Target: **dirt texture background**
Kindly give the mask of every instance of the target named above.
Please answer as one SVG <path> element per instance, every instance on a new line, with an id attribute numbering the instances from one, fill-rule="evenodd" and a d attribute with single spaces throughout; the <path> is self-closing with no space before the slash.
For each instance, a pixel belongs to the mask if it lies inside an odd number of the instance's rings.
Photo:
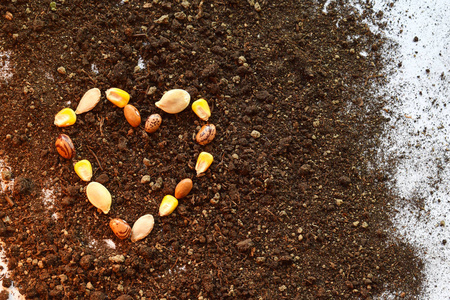
<path id="1" fill-rule="evenodd" d="M 369 31 L 356 9 L 347 8 L 342 1 L 331 1 L 326 15 L 322 10 L 324 1 L 201 1 L 197 0 L 169 1 L 57 1 L 54 6 L 48 1 L 2 0 L 0 7 L 1 16 L 0 50 L 9 53 L 14 75 L 0 80 L 0 156 L 11 168 L 11 173 L 3 172 L 4 180 L 14 181 L 14 190 L 0 193 L 0 232 L 9 261 L 10 277 L 2 279 L 5 287 L 12 282 L 29 299 L 372 299 L 388 290 L 405 299 L 413 299 L 419 293 L 422 265 L 411 247 L 386 236 L 390 229 L 387 204 L 392 200 L 385 186 L 386 174 L 375 167 L 367 168 L 377 137 L 385 121 L 380 113 L 381 104 L 365 91 L 369 82 L 383 79 L 379 75 L 383 60 L 379 50 L 385 41 Z M 166 114 L 154 105 L 167 89 L 186 89 L 194 100 L 204 97 L 213 109 L 209 122 L 216 125 L 217 135 L 211 144 L 202 147 L 192 138 L 203 123 L 189 108 L 176 115 Z M 124 118 L 123 111 L 106 100 L 103 92 L 112 86 L 131 93 L 130 103 L 139 109 L 143 119 L 153 113 L 162 114 L 162 125 L 156 133 L 148 134 L 140 127 L 133 129 Z M 99 213 L 88 201 L 84 190 L 87 184 L 79 179 L 73 169 L 73 162 L 87 158 L 94 166 L 94 180 L 103 183 L 114 196 L 110 214 Z M 149 237 L 135 243 L 115 237 L 108 225 L 110 218 L 119 217 L 131 224 L 147 212 L 155 216 L 155 226 Z M 85 92 L 94 86 L 102 90 L 102 100 L 91 112 L 80 115 L 73 127 L 59 128 L 53 125 L 55 113 L 66 107 L 75 108 Z M 192 178 L 195 187 L 170 216 L 158 217 L 158 208 L 163 197 L 174 192 L 175 185 L 183 178 Z M 60 133 L 68 134 L 75 143 L 76 155 L 72 161 L 59 156 L 53 144 Z M 205 176 L 196 177 L 193 168 L 201 150 L 213 154 L 215 160 Z M 362 6 L 366 13 L 376 16 L 365 1 Z M 146 174 L 151 182 L 141 181 Z"/>

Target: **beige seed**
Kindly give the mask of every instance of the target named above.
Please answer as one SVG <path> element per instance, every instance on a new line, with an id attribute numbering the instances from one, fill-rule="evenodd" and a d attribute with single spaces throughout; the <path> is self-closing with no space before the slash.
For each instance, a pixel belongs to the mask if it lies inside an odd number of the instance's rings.
<path id="1" fill-rule="evenodd" d="M 111 206 L 112 200 L 111 194 L 109 192 L 103 185 L 97 182 L 93 182 L 89 183 L 86 189 L 86 193 L 89 201 L 96 207 L 103 211 L 106 215 L 109 211 Z"/>
<path id="2" fill-rule="evenodd" d="M 180 112 L 184 110 L 188 106 L 190 102 L 190 95 L 187 91 L 180 89 L 173 89 L 166 92 L 159 101 L 155 103 L 156 106 L 166 112 L 171 114 L 175 114 Z"/>
<path id="3" fill-rule="evenodd" d="M 85 93 L 81 99 L 75 111 L 76 114 L 81 114 L 87 112 L 91 110 L 97 105 L 100 100 L 101 96 L 101 91 L 97 88 L 92 88 Z"/>
<path id="4" fill-rule="evenodd" d="M 154 219 L 152 215 L 151 214 L 147 214 L 145 215 L 140 217 L 134 224 L 131 230 L 131 242 L 135 242 L 144 238 L 149 235 L 152 230 L 154 226 Z"/>

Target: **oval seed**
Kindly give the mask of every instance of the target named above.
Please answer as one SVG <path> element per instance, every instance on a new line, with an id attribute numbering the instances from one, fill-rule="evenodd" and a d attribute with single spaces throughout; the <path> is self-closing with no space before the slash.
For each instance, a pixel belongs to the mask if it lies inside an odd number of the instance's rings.
<path id="1" fill-rule="evenodd" d="M 137 127 L 140 125 L 141 121 L 141 117 L 139 112 L 137 108 L 132 105 L 128 104 L 124 107 L 124 113 L 125 117 L 129 124 L 133 127 Z"/>
<path id="2" fill-rule="evenodd" d="M 55 143 L 55 148 L 56 146 L 57 151 L 62 157 L 66 159 L 70 159 L 74 157 L 75 151 L 75 149 L 72 141 L 68 135 L 64 134 L 60 134 L 57 139 Z"/>
<path id="3" fill-rule="evenodd" d="M 159 128 L 162 122 L 162 119 L 160 115 L 158 114 L 151 114 L 147 119 L 145 125 L 145 131 L 149 133 L 151 133 L 156 132 Z"/>
<path id="4" fill-rule="evenodd" d="M 189 105 L 190 101 L 190 94 L 186 91 L 182 89 L 173 89 L 166 92 L 159 101 L 155 103 L 157 107 L 168 113 L 174 114 L 178 113 L 182 111 Z"/>
<path id="5" fill-rule="evenodd" d="M 205 145 L 211 142 L 214 138 L 216 133 L 216 129 L 215 125 L 211 124 L 205 124 L 207 125 L 203 125 L 200 130 L 197 134 L 196 137 L 196 141 L 201 145 Z"/>
<path id="6" fill-rule="evenodd" d="M 193 183 L 191 179 L 190 178 L 186 178 L 186 179 L 181 180 L 177 185 L 175 189 L 175 194 L 174 192 L 175 198 L 179 199 L 183 198 L 188 195 L 191 190 L 193 186 Z"/>
<path id="7" fill-rule="evenodd" d="M 109 212 L 112 203 L 112 199 L 111 195 L 107 189 L 101 184 L 97 182 L 90 182 L 86 188 L 86 192 L 88 199 L 91 203 L 93 205 L 102 211 L 106 214 Z"/>
<path id="8" fill-rule="evenodd" d="M 135 242 L 144 238 L 149 235 L 152 230 L 154 226 L 154 219 L 152 215 L 151 214 L 147 214 L 143 216 L 142 216 L 134 223 L 132 228 L 131 231 L 131 242 Z"/>
<path id="9" fill-rule="evenodd" d="M 76 114 L 81 114 L 87 112 L 91 110 L 97 105 L 100 100 L 101 96 L 101 91 L 97 88 L 92 88 L 85 93 L 81 99 L 75 111 Z"/>
<path id="10" fill-rule="evenodd" d="M 131 233 L 131 227 L 126 221 L 119 218 L 115 218 L 110 220 L 109 225 L 112 230 L 116 236 L 120 239 L 125 239 L 129 237 Z"/>

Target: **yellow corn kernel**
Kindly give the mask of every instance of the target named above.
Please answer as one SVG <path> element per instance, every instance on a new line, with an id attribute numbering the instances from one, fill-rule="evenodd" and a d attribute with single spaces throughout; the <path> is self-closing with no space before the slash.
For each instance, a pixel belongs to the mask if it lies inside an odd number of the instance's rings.
<path id="1" fill-rule="evenodd" d="M 90 181 L 92 177 L 93 173 L 92 171 L 92 167 L 91 163 L 87 160 L 80 160 L 82 161 L 78 161 L 74 166 L 75 171 L 78 176 L 84 181 Z"/>
<path id="2" fill-rule="evenodd" d="M 163 199 L 159 208 L 159 215 L 161 216 L 165 216 L 169 215 L 175 210 L 178 205 L 178 200 L 174 197 L 170 195 L 166 195 Z"/>
<path id="3" fill-rule="evenodd" d="M 65 108 L 63 109 L 55 115 L 55 117 L 54 124 L 59 127 L 64 127 L 72 125 L 76 122 L 76 115 L 74 111 L 70 108 Z"/>
<path id="4" fill-rule="evenodd" d="M 192 103 L 192 109 L 197 116 L 201 119 L 205 121 L 207 121 L 211 115 L 210 108 L 206 100 L 204 99 L 199 99 Z"/>
<path id="5" fill-rule="evenodd" d="M 213 161 L 213 156 L 209 153 L 205 152 L 201 152 L 198 157 L 197 162 L 195 168 L 197 175 L 198 176 L 206 171 L 212 163 Z"/>
<path id="6" fill-rule="evenodd" d="M 117 88 L 110 88 L 105 92 L 106 96 L 107 99 L 115 105 L 121 108 L 125 107 L 128 103 L 130 99 L 130 95 L 125 91 Z"/>

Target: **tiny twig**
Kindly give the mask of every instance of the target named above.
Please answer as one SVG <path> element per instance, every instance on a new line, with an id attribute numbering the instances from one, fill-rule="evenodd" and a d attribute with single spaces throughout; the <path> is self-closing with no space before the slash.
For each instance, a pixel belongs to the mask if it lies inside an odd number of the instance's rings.
<path id="1" fill-rule="evenodd" d="M 13 207 L 15 204 L 11 198 L 6 194 L 5 193 L 5 198 L 7 201 L 10 207 Z"/>
<path id="2" fill-rule="evenodd" d="M 200 19 L 202 17 L 203 13 L 203 7 L 204 1 L 202 0 L 199 4 L 198 9 L 198 13 L 195 18 L 198 19 Z"/>
<path id="3" fill-rule="evenodd" d="M 102 128 L 104 124 L 104 120 L 105 121 L 104 117 L 101 117 L 99 120 L 99 127 L 101 136 L 104 136 L 102 129 Z"/>
<path id="4" fill-rule="evenodd" d="M 90 76 L 84 69 L 81 69 L 81 71 L 87 75 L 94 84 L 95 84 L 98 82 Z"/>
<path id="5" fill-rule="evenodd" d="M 176 265 L 179 259 L 179 258 L 178 256 L 175 262 L 171 268 L 171 269 L 175 269 L 174 268 Z"/>
<path id="6" fill-rule="evenodd" d="M 103 172 L 103 169 L 100 162 L 98 158 L 94 152 L 90 147 L 86 145 L 86 146 L 91 153 L 92 153 L 96 160 L 99 165 L 100 168 Z"/>

